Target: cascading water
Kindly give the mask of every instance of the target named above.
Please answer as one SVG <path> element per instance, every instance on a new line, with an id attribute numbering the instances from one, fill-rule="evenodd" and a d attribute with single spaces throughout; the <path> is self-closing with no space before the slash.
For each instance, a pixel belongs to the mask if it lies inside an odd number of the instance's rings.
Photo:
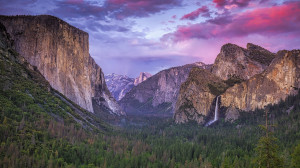
<path id="1" fill-rule="evenodd" d="M 218 105 L 219 107 L 218 103 L 219 97 L 218 95 L 216 101 L 215 112 L 214 119 L 208 122 L 205 126 L 209 126 L 218 120 L 218 107 L 219 109 Z"/>

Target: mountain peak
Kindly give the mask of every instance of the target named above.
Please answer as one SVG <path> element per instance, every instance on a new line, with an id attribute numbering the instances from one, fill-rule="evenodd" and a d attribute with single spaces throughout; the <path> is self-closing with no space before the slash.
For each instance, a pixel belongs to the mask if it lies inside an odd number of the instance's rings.
<path id="1" fill-rule="evenodd" d="M 227 43 L 225 44 L 221 47 L 221 52 L 232 52 L 234 50 L 241 49 L 243 48 L 235 44 L 229 43 Z"/>
<path id="2" fill-rule="evenodd" d="M 247 44 L 248 56 L 249 58 L 260 63 L 264 65 L 269 65 L 275 57 L 275 54 L 260 46 L 250 43 Z"/>
<path id="3" fill-rule="evenodd" d="M 228 43 L 223 45 L 220 52 L 217 57 L 213 66 L 212 71 L 215 74 L 225 80 L 229 79 L 233 77 L 237 77 L 244 80 L 248 79 L 254 75 L 262 72 L 271 62 L 274 59 L 275 55 L 269 51 L 257 45 L 249 43 L 247 45 L 247 49 L 246 49 L 234 44 Z"/>
<path id="4" fill-rule="evenodd" d="M 246 46 L 248 50 L 258 50 L 266 52 L 271 52 L 266 49 L 258 45 L 251 43 L 247 43 L 247 46 Z"/>
<path id="5" fill-rule="evenodd" d="M 152 76 L 150 73 L 146 72 L 141 72 L 139 76 L 139 77 L 136 78 L 134 82 L 134 84 L 135 86 L 139 84 Z"/>
<path id="6" fill-rule="evenodd" d="M 140 75 L 150 76 L 148 77 L 152 76 L 150 73 L 146 72 L 140 72 Z"/>
<path id="7" fill-rule="evenodd" d="M 195 64 L 193 65 L 200 66 L 204 66 L 208 65 L 202 62 L 196 62 L 192 64 Z"/>

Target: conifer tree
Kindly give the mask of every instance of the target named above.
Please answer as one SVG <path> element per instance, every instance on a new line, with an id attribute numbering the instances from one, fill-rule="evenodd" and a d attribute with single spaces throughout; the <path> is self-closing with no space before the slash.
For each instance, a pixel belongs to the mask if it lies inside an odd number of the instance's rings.
<path id="1" fill-rule="evenodd" d="M 266 122 L 265 126 L 259 126 L 265 131 L 265 135 L 260 138 L 256 148 L 256 156 L 255 161 L 258 165 L 259 168 L 278 168 L 283 167 L 283 162 L 281 158 L 279 157 L 278 152 L 278 145 L 275 143 L 277 142 L 277 138 L 274 137 L 273 133 L 269 131 L 268 127 L 273 125 L 268 125 L 268 113 L 269 109 L 268 108 L 265 110 L 266 114 Z"/>

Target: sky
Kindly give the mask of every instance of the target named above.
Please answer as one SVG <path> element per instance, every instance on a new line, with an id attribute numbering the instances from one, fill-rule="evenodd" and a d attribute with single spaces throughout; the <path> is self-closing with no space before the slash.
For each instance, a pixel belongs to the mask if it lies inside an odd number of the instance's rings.
<path id="1" fill-rule="evenodd" d="M 247 43 L 257 44 L 273 52 L 283 49 L 300 49 L 300 0 L 51 0 L 9 0 L 0 0 L 0 15 L 35 15 L 46 14 L 55 16 L 89 33 L 90 54 L 102 68 L 105 74 L 113 73 L 137 77 L 140 72 L 148 72 L 154 74 L 164 69 L 200 61 L 209 64 L 213 63 L 223 44 L 230 43 L 245 47 Z"/>

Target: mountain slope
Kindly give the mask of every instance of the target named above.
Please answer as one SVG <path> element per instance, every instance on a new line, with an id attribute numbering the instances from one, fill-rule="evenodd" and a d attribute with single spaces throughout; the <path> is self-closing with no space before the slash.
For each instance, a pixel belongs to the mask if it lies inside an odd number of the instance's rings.
<path id="1" fill-rule="evenodd" d="M 196 63 L 194 64 L 190 64 L 178 67 L 174 67 L 160 72 L 147 79 L 147 80 L 134 87 L 119 101 L 120 105 L 127 113 L 150 114 L 156 113 L 161 114 L 166 114 L 171 115 L 174 111 L 175 105 L 179 91 L 180 85 L 185 82 L 191 69 L 194 67 L 201 67 L 204 69 L 210 68 L 210 65 L 206 65 L 202 63 Z"/>
<path id="2" fill-rule="evenodd" d="M 50 84 L 52 87 L 83 108 L 91 112 L 94 112 L 94 106 L 98 106 L 112 114 L 119 115 L 124 115 L 114 99 L 110 94 L 106 86 L 103 73 L 101 69 L 89 54 L 89 45 L 88 34 L 55 17 L 46 15 L 42 15 L 40 16 L 0 16 L 0 21 L 6 28 L 8 32 L 14 41 L 14 49 L 18 52 L 32 65 L 37 67 L 37 68 Z M 96 113 L 100 113 L 98 110 Z"/>

